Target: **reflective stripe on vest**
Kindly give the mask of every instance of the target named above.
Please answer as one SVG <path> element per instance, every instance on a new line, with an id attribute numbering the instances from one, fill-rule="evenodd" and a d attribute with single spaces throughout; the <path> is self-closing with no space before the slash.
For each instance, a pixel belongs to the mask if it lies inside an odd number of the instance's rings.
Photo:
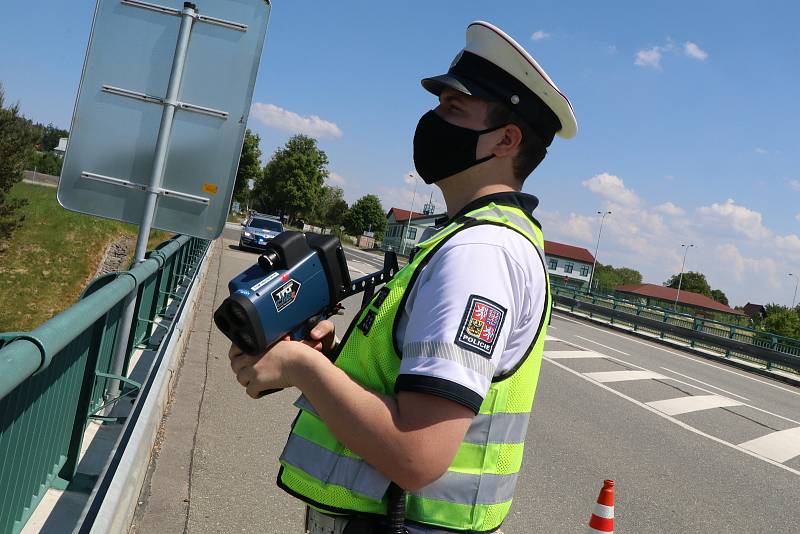
<path id="1" fill-rule="evenodd" d="M 550 297 L 548 289 L 541 324 L 532 344 L 518 368 L 496 377 L 489 360 L 452 344 L 437 342 L 412 343 L 404 347 L 402 357 L 417 358 L 431 357 L 452 360 L 484 377 L 491 385 L 478 413 L 473 420 L 448 470 L 438 480 L 407 497 L 406 514 L 410 521 L 453 530 L 478 532 L 496 530 L 508 513 L 521 466 L 525 438 L 544 345 L 546 323 L 550 312 Z M 390 290 L 378 307 L 372 303 L 359 313 L 344 338 L 335 364 L 362 385 L 382 394 L 392 394 L 401 362 L 394 345 L 394 327 L 407 293 L 422 268 L 448 238 L 468 226 L 487 223 L 505 226 L 528 238 L 541 260 L 543 272 L 547 277 L 541 232 L 525 213 L 514 207 L 498 206 L 492 203 L 469 213 L 418 245 L 418 251 L 409 264 L 385 286 Z M 337 512 L 386 513 L 385 493 L 389 480 L 351 451 L 338 442 L 305 397 L 301 396 L 294 404 L 301 410 L 281 459 L 280 486 L 316 508 Z M 356 327 L 368 314 L 373 322 L 367 333 Z"/>

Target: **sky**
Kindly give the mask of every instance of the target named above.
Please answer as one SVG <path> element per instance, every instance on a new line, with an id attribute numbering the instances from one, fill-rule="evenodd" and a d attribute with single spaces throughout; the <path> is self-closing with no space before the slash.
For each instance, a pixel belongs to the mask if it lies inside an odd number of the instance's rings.
<path id="1" fill-rule="evenodd" d="M 554 139 L 547 158 L 525 183 L 524 190 L 542 201 L 535 213 L 547 238 L 595 250 L 600 222 L 598 211 L 612 211 L 605 219 L 597 257 L 601 263 L 636 268 L 649 283 L 659 284 L 681 269 L 684 244 L 693 244 L 686 257 L 686 269 L 705 273 L 712 287 L 722 289 L 736 306 L 747 302 L 791 304 L 800 266 L 800 101 L 796 96 L 800 81 L 800 3 L 794 1 L 658 2 L 472 1 L 408 2 L 274 0 L 248 126 L 260 135 L 265 161 L 295 133 L 312 135 L 329 157 L 330 184 L 342 187 L 349 203 L 366 194 L 377 194 L 384 206 L 418 210 L 432 196 L 438 211 L 445 211 L 441 193 L 415 176 L 411 142 L 418 118 L 436 105 L 435 98 L 420 87 L 420 78 L 445 73 L 452 59 L 465 44 L 465 29 L 472 20 L 486 20 L 502 28 L 530 52 L 571 101 L 580 127 L 573 140 Z M 37 121 L 69 128 L 94 9 L 93 1 L 6 0 L 0 20 L 0 78 L 8 102 L 20 102 L 23 114 Z"/>

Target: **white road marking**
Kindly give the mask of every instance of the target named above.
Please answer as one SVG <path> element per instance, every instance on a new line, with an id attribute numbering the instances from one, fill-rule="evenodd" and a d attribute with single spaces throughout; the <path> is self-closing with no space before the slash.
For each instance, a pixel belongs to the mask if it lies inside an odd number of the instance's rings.
<path id="1" fill-rule="evenodd" d="M 550 334 L 546 334 L 546 336 L 545 340 L 548 341 L 560 341 L 560 339 L 549 335 Z"/>
<path id="2" fill-rule="evenodd" d="M 695 378 L 664 367 L 659 367 L 662 369 L 694 381 L 712 388 L 723 392 L 727 394 L 747 401 L 751 400 L 740 395 L 735 394 L 724 389 L 718 387 L 699 380 Z"/>
<path id="3" fill-rule="evenodd" d="M 771 459 L 778 462 L 784 462 L 800 455 L 800 427 L 774 432 L 758 438 L 739 444 L 742 448 Z"/>
<path id="4" fill-rule="evenodd" d="M 599 372 L 585 373 L 586 376 L 595 381 L 603 383 L 635 380 L 656 379 L 665 379 L 667 377 L 652 371 L 629 371 L 615 371 Z"/>
<path id="5" fill-rule="evenodd" d="M 675 415 L 714 408 L 741 405 L 742 403 L 738 401 L 717 395 L 705 395 L 701 396 L 686 396 L 670 399 L 647 402 L 646 404 L 668 415 Z"/>
<path id="6" fill-rule="evenodd" d="M 787 466 L 770 458 L 764 456 L 701 431 L 673 417 L 663 413 L 629 396 L 603 384 L 593 381 L 584 374 L 574 370 L 561 363 L 549 359 L 545 359 L 550 363 L 586 381 L 632 403 L 661 417 L 689 431 L 718 443 L 724 446 L 734 449 L 796 475 L 800 476 L 800 471 Z"/>
<path id="7" fill-rule="evenodd" d="M 580 339 L 581 339 L 608 349 L 622 354 L 627 356 L 631 355 L 627 353 L 615 348 L 608 346 L 587 338 L 578 335 L 574 336 Z"/>
<path id="8" fill-rule="evenodd" d="M 605 358 L 605 355 L 592 351 L 587 351 L 582 350 L 578 351 L 544 351 L 544 356 L 553 359 L 570 359 L 593 358 Z"/>
<path id="9" fill-rule="evenodd" d="M 644 342 L 633 338 L 629 335 L 625 335 L 613 332 L 562 316 L 558 316 L 559 319 L 575 323 L 579 325 L 597 330 L 613 336 L 620 337 L 629 341 L 640 344 L 669 353 L 696 363 L 712 367 L 719 370 L 726 372 L 754 381 L 758 382 L 789 393 L 800 396 L 800 392 L 791 390 L 750 376 L 727 369 L 723 367 L 699 360 L 695 357 L 687 356 L 651 343 Z"/>

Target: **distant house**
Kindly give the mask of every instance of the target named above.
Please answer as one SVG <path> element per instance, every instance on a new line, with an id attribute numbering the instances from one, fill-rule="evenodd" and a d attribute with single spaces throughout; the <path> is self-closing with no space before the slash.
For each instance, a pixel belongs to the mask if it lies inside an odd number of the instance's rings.
<path id="1" fill-rule="evenodd" d="M 718 302 L 704 295 L 688 291 L 681 290 L 679 297 L 677 289 L 654 284 L 632 284 L 616 287 L 615 293 L 628 300 L 637 301 L 643 304 L 667 308 L 673 308 L 677 296 L 678 304 L 689 309 L 696 315 L 707 317 L 713 317 L 712 312 L 726 314 L 738 317 L 743 317 L 745 313 Z"/>
<path id="2" fill-rule="evenodd" d="M 587 289 L 589 282 L 594 262 L 594 256 L 585 248 L 545 240 L 545 254 L 548 271 L 551 281 L 562 285 L 568 285 L 580 289 Z"/>
<path id="3" fill-rule="evenodd" d="M 67 149 L 68 142 L 68 138 L 60 138 L 58 144 L 53 150 L 56 154 L 63 157 Z"/>
<path id="4" fill-rule="evenodd" d="M 383 248 L 400 252 L 409 253 L 420 240 L 425 229 L 435 225 L 436 220 L 445 216 L 447 214 L 421 213 L 414 212 L 392 207 L 387 214 L 387 228 L 384 233 Z"/>
<path id="5" fill-rule="evenodd" d="M 750 319 L 754 320 L 757 318 L 764 319 L 766 316 L 766 310 L 765 306 L 748 302 L 743 309 L 744 314 L 748 316 Z"/>

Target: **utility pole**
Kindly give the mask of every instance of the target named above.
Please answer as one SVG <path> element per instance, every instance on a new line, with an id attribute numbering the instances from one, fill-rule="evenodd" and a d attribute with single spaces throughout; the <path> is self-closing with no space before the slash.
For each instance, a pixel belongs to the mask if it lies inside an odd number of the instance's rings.
<path id="1" fill-rule="evenodd" d="M 402 239 L 401 246 L 401 255 L 405 255 L 406 241 L 410 226 L 414 206 L 416 193 L 417 181 L 413 174 L 409 173 L 409 176 L 414 179 L 414 190 L 412 198 L 411 211 L 410 209 L 407 225 L 405 230 L 401 238 Z"/>
<path id="2" fill-rule="evenodd" d="M 684 251 L 682 264 L 680 273 L 679 278 L 679 283 L 675 300 L 674 309 L 677 310 L 677 307 L 681 288 L 682 282 L 682 277 L 685 265 L 686 258 L 688 251 L 688 249 L 694 246 L 693 244 L 681 244 L 681 247 L 684 247 Z"/>
<path id="3" fill-rule="evenodd" d="M 594 259 L 590 276 L 589 284 L 588 288 L 590 294 L 592 291 L 592 283 L 595 269 L 597 261 L 597 255 L 599 247 L 600 238 L 601 238 L 604 220 L 606 216 L 613 213 L 610 211 L 603 212 L 601 211 L 597 211 L 597 214 L 601 214 L 602 216 L 595 249 Z"/>
<path id="4" fill-rule="evenodd" d="M 795 307 L 796 300 L 798 287 L 798 283 L 800 283 L 800 278 L 799 276 L 792 273 L 788 273 L 788 276 L 793 277 L 794 277 L 796 281 L 795 285 L 794 296 L 793 296 L 791 309 L 794 309 Z"/>

